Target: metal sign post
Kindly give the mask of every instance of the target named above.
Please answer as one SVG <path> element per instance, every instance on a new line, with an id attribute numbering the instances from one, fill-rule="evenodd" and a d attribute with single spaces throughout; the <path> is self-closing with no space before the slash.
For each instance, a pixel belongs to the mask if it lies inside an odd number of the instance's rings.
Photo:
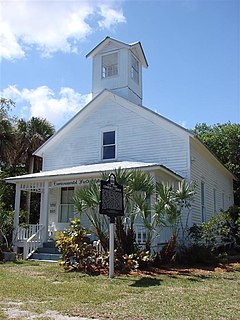
<path id="1" fill-rule="evenodd" d="M 106 214 L 110 217 L 109 234 L 109 278 L 114 278 L 114 236 L 115 216 L 123 216 L 124 212 L 123 201 L 123 186 L 119 185 L 116 181 L 115 175 L 112 172 L 109 176 L 108 182 L 101 180 L 100 201 L 100 205 L 99 210 L 100 214 Z"/>
<path id="2" fill-rule="evenodd" d="M 113 278 L 114 276 L 114 232 L 115 220 L 115 216 L 110 216 L 109 234 L 109 278 Z"/>

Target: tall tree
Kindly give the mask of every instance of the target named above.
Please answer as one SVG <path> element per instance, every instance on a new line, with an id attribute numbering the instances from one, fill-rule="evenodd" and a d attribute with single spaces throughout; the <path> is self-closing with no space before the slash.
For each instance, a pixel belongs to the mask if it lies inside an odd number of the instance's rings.
<path id="1" fill-rule="evenodd" d="M 0 100 L 0 167 L 1 167 L 5 164 L 12 164 L 13 156 L 14 145 L 15 141 L 14 120 L 10 117 L 8 112 L 10 108 L 14 106 L 14 102 L 12 100 L 6 99 L 1 97 Z"/>
<path id="2" fill-rule="evenodd" d="M 233 124 L 229 122 L 224 124 L 217 124 L 210 126 L 205 123 L 197 124 L 193 131 L 202 142 L 211 150 L 230 171 L 236 176 L 238 180 L 234 184 L 234 188 L 235 204 L 240 205 L 240 148 L 240 124 Z"/>
<path id="3" fill-rule="evenodd" d="M 25 164 L 26 171 L 29 173 L 38 172 L 41 168 L 41 158 L 33 156 L 33 152 L 37 149 L 54 134 L 55 130 L 53 125 L 45 119 L 40 118 L 36 117 L 32 117 L 30 120 L 26 121 L 22 119 L 18 120 L 16 125 L 17 133 L 17 142 L 20 147 L 18 149 L 18 153 L 16 154 L 15 163 L 21 162 Z M 27 214 L 26 219 L 26 223 L 29 223 L 30 214 L 31 196 L 31 192 L 27 192 L 26 199 L 26 208 Z"/>
<path id="4" fill-rule="evenodd" d="M 38 148 L 53 134 L 55 130 L 52 124 L 45 119 L 34 117 L 27 121 L 22 119 L 18 119 L 9 115 L 9 110 L 16 104 L 11 100 L 0 97 L 0 174 L 0 195 L 2 195 L 2 201 L 4 201 L 6 207 L 10 210 L 12 209 L 14 198 L 14 187 L 5 184 L 4 180 L 6 177 L 27 173 L 38 172 L 41 168 L 41 158 L 33 157 L 32 153 Z M 30 194 L 28 194 L 26 204 L 27 211 L 30 212 Z M 27 217 L 27 223 L 29 220 L 29 214 Z"/>

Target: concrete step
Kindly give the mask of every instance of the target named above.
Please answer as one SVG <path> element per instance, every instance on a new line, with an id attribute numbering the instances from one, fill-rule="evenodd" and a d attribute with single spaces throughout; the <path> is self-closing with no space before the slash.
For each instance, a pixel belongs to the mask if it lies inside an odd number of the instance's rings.
<path id="1" fill-rule="evenodd" d="M 38 249 L 35 253 L 34 252 L 30 258 L 30 260 L 47 261 L 57 261 L 61 259 L 61 255 L 58 250 L 55 246 L 55 241 L 50 241 L 43 243 L 43 247 L 39 248 Z"/>
<path id="2" fill-rule="evenodd" d="M 56 246 L 55 245 L 55 241 L 51 240 L 50 241 L 44 242 L 43 245 L 44 248 L 55 248 Z"/>
<path id="3" fill-rule="evenodd" d="M 59 254 L 59 252 L 57 248 L 55 247 L 42 247 L 38 249 L 37 252 L 40 253 L 46 253 L 55 254 Z"/>
<path id="4" fill-rule="evenodd" d="M 36 260 L 53 261 L 57 261 L 61 259 L 61 255 L 60 253 L 56 254 L 48 253 L 39 253 L 35 252 L 35 254 L 34 252 L 30 258 L 30 260 Z"/>

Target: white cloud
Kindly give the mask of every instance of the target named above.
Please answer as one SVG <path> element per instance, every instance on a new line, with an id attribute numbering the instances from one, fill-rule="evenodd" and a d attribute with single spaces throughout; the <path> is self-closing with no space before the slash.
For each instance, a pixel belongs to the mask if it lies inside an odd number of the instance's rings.
<path id="1" fill-rule="evenodd" d="M 115 25 L 119 23 L 123 23 L 127 21 L 126 20 L 123 14 L 122 10 L 117 11 L 110 7 L 106 5 L 101 5 L 100 8 L 101 16 L 104 18 L 98 22 L 99 26 L 103 28 L 109 29 L 113 27 Z"/>
<path id="2" fill-rule="evenodd" d="M 20 58 L 24 57 L 24 52 L 21 47 L 18 43 L 16 37 L 12 32 L 8 24 L 3 22 L 0 25 L 1 26 L 0 31 L 0 57 L 7 59 Z"/>
<path id="3" fill-rule="evenodd" d="M 119 7 L 121 1 L 109 1 L 105 0 L 97 1 L 86 0 L 84 1 L 78 0 L 74 1 L 70 0 L 49 0 L 44 1 L 34 0 L 9 0 L 0 2 L 0 9 L 1 13 L 0 20 L 0 57 L 8 59 L 21 58 L 25 55 L 26 51 L 34 45 L 37 49 L 41 51 L 41 54 L 46 56 L 58 51 L 69 53 L 78 51 L 80 42 L 88 35 L 94 31 L 93 25 L 106 29 L 112 28 L 116 25 L 126 21 L 122 11 Z"/>
<path id="4" fill-rule="evenodd" d="M 15 101 L 17 106 L 21 104 L 21 109 L 20 116 L 25 118 L 29 118 L 33 116 L 45 118 L 52 123 L 58 128 L 71 118 L 75 114 L 91 100 L 91 94 L 87 94 L 83 95 L 75 91 L 71 88 L 65 87 L 61 88 L 59 93 L 56 95 L 51 89 L 46 86 L 41 86 L 37 88 L 33 89 L 23 88 L 25 89 L 20 90 L 15 86 L 10 86 L 3 90 L 1 94 L 6 98 L 10 98 Z"/>

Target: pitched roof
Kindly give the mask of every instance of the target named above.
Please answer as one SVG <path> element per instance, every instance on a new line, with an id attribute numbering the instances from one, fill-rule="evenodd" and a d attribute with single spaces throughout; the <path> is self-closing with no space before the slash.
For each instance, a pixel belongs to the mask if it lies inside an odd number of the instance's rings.
<path id="1" fill-rule="evenodd" d="M 73 117 L 62 127 L 42 145 L 32 154 L 42 157 L 42 155 L 45 151 L 47 149 L 56 141 L 60 139 L 64 134 L 78 122 L 80 121 L 94 109 L 98 106 L 100 102 L 106 100 L 104 99 L 112 98 L 114 102 L 115 102 L 127 108 L 131 109 L 131 111 L 135 112 L 156 123 L 159 123 L 159 119 L 165 121 L 179 130 L 179 133 L 183 133 L 194 136 L 190 131 L 184 128 L 170 120 L 155 112 L 151 110 L 146 107 L 137 105 L 126 99 L 106 89 L 105 89 L 96 96 L 84 107 Z"/>
<path id="2" fill-rule="evenodd" d="M 131 49 L 135 49 L 141 62 L 143 66 L 143 67 L 147 68 L 148 67 L 148 63 L 142 47 L 141 42 L 136 42 L 131 44 L 127 44 L 118 40 L 112 38 L 108 36 L 103 40 L 89 52 L 86 56 L 86 58 L 95 56 L 97 54 L 106 46 L 111 42 L 115 44 L 118 47 L 124 47 L 131 50 Z"/>
<path id="3" fill-rule="evenodd" d="M 105 172 L 112 171 L 119 168 L 123 169 L 136 170 L 138 169 L 147 171 L 151 170 L 158 170 L 168 174 L 174 178 L 180 181 L 183 179 L 182 177 L 166 167 L 164 165 L 155 163 L 134 162 L 126 161 L 122 161 L 120 162 L 116 162 L 100 163 L 84 165 L 72 167 L 53 170 L 40 172 L 36 173 L 23 175 L 19 176 L 6 178 L 6 182 L 13 183 L 24 181 L 28 181 L 37 179 L 38 180 L 61 179 L 68 178 L 73 178 L 77 176 L 87 176 L 95 174 L 96 176 L 100 172 Z"/>
<path id="4" fill-rule="evenodd" d="M 164 122 L 168 124 L 170 129 L 171 128 L 174 130 L 178 130 L 178 134 L 185 135 L 189 137 L 206 152 L 210 155 L 223 166 L 226 171 L 233 176 L 231 177 L 236 180 L 236 178 L 209 149 L 189 130 L 170 120 L 146 107 L 137 105 L 122 97 L 106 89 L 104 89 L 72 118 L 58 131 L 52 136 L 39 148 L 32 154 L 42 157 L 43 153 L 53 144 L 57 141 L 71 128 L 77 123 L 82 120 L 93 110 L 99 105 L 99 103 L 105 99 L 111 99 L 120 105 L 124 105 L 125 108 L 128 108 L 155 123 L 159 126 L 159 120 Z"/>

